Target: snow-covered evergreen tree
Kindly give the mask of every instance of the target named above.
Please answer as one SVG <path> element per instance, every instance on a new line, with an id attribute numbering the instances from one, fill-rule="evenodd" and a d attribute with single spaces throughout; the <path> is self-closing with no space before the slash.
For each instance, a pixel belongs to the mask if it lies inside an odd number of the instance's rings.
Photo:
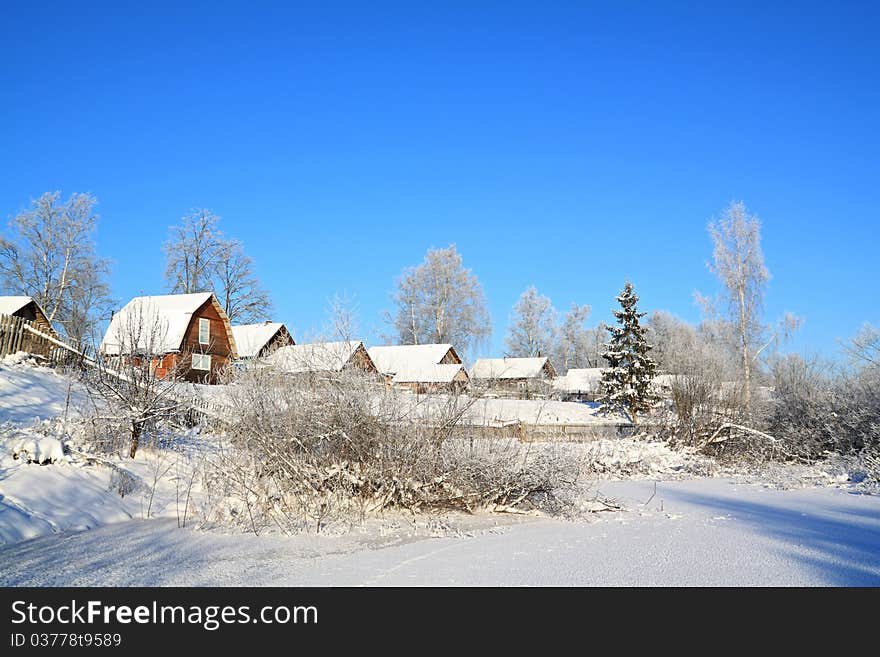
<path id="1" fill-rule="evenodd" d="M 638 312 L 636 306 L 639 298 L 634 292 L 632 284 L 628 280 L 623 290 L 617 299 L 623 309 L 613 312 L 619 325 L 607 327 L 611 338 L 606 342 L 603 357 L 609 365 L 603 372 L 600 385 L 602 392 L 601 402 L 603 411 L 622 411 L 627 412 L 634 424 L 639 413 L 649 411 L 657 399 L 651 389 L 651 381 L 655 374 L 656 364 L 648 354 L 652 347 L 646 339 L 645 328 L 640 325 L 639 321 L 646 313 Z"/>

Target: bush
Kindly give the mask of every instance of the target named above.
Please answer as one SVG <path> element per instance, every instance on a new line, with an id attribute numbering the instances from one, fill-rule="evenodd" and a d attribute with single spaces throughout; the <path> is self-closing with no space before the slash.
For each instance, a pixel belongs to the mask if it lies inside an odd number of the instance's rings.
<path id="1" fill-rule="evenodd" d="M 255 532 L 272 523 L 287 532 L 310 525 L 319 530 L 324 519 L 356 516 L 361 518 L 390 509 L 404 509 L 411 512 L 449 510 L 470 512 L 485 510 L 522 512 L 539 509 L 554 512 L 563 504 L 557 492 L 577 479 L 578 463 L 562 449 L 539 449 L 511 440 L 470 439 L 455 427 L 474 399 L 456 395 L 415 395 L 386 388 L 371 377 L 355 373 L 286 375 L 268 368 L 251 368 L 229 386 L 230 423 L 224 445 L 209 467 L 207 489 L 210 493 L 209 520 L 237 524 Z"/>

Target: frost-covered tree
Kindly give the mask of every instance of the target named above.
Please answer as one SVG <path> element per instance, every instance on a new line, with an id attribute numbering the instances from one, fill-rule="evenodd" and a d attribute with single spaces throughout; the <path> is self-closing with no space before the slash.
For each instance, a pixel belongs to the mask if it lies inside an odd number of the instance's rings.
<path id="1" fill-rule="evenodd" d="M 553 361 L 561 373 L 573 368 L 583 368 L 593 366 L 591 362 L 591 354 L 595 340 L 596 329 L 587 328 L 585 324 L 591 313 L 591 306 L 573 303 L 570 309 L 564 316 L 557 330 L 557 337 Z"/>
<path id="2" fill-rule="evenodd" d="M 553 348 L 556 331 L 556 318 L 557 314 L 549 298 L 539 294 L 535 286 L 530 286 L 522 294 L 513 309 L 510 319 L 510 326 L 505 340 L 509 357 L 526 357 L 549 356 Z"/>
<path id="3" fill-rule="evenodd" d="M 269 294 L 262 286 L 254 271 L 253 261 L 244 251 L 242 243 L 236 239 L 227 239 L 218 226 L 220 218 L 208 209 L 195 210 L 183 217 L 180 224 L 170 228 L 170 236 L 164 247 L 166 255 L 166 284 L 171 292 L 183 294 L 210 291 L 214 292 L 233 324 L 245 324 L 270 319 L 272 304 Z"/>
<path id="4" fill-rule="evenodd" d="M 444 249 L 429 249 L 422 264 L 404 270 L 398 282 L 394 298 L 397 308 L 393 317 L 389 314 L 386 319 L 393 325 L 400 343 L 407 344 L 451 343 L 462 353 L 470 351 L 473 347 L 491 335 L 490 319 L 482 287 L 474 273 L 463 267 L 462 259 L 454 244 Z"/>
<path id="5" fill-rule="evenodd" d="M 180 224 L 170 228 L 170 236 L 164 247 L 166 255 L 166 284 L 172 293 L 185 294 L 199 292 L 212 291 L 213 278 L 224 247 L 224 238 L 218 227 L 219 217 L 206 209 L 195 210 L 183 217 Z"/>
<path id="6" fill-rule="evenodd" d="M 327 319 L 325 327 L 324 334 L 329 340 L 350 341 L 355 340 L 360 333 L 358 317 L 359 311 L 358 306 L 354 298 L 345 294 L 336 293 L 327 303 L 326 314 Z"/>
<path id="7" fill-rule="evenodd" d="M 272 303 L 268 293 L 263 287 L 253 271 L 253 260 L 245 254 L 242 243 L 238 240 L 232 239 L 221 241 L 214 271 L 214 290 L 232 324 L 248 324 L 270 319 L 272 311 Z"/>
<path id="8" fill-rule="evenodd" d="M 16 215 L 10 223 L 10 239 L 0 238 L 0 283 L 5 294 L 32 296 L 45 311 L 50 322 L 64 334 L 77 341 L 84 341 L 91 336 L 111 305 L 108 282 L 109 262 L 97 256 L 93 237 L 98 218 L 94 211 L 97 199 L 89 194 L 75 193 L 65 202 L 61 202 L 61 192 L 46 192 L 32 203 L 32 207 Z"/>
<path id="9" fill-rule="evenodd" d="M 651 391 L 651 382 L 657 366 L 648 353 L 653 348 L 647 341 L 645 328 L 640 325 L 640 320 L 646 313 L 638 311 L 636 305 L 640 298 L 635 294 L 631 282 L 627 281 L 623 290 L 617 299 L 621 306 L 621 310 L 612 311 L 619 325 L 608 327 L 610 337 L 603 356 L 608 365 L 603 373 L 600 383 L 602 394 L 600 399 L 603 411 L 626 411 L 634 424 L 639 413 L 649 411 L 657 399 Z"/>
<path id="10" fill-rule="evenodd" d="M 719 278 L 725 289 L 731 325 L 736 326 L 743 374 L 745 402 L 749 406 L 751 394 L 752 362 L 764 329 L 761 318 L 764 289 L 769 278 L 769 273 L 765 266 L 760 243 L 760 221 L 756 216 L 750 215 L 742 202 L 732 202 L 716 221 L 710 222 L 709 229 L 714 248 L 710 270 Z"/>

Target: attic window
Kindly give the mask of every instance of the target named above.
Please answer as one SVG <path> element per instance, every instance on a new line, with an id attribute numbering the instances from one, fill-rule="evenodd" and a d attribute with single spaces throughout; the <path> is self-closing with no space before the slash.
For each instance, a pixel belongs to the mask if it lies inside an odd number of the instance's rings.
<path id="1" fill-rule="evenodd" d="M 208 345 L 210 340 L 210 323 L 209 319 L 203 318 L 199 318 L 199 333 L 198 337 L 199 341 L 199 344 Z"/>

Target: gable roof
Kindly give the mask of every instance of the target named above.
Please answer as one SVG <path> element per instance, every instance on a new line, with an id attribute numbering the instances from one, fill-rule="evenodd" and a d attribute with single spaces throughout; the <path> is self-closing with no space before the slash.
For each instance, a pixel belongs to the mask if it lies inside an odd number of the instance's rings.
<path id="1" fill-rule="evenodd" d="M 158 354 L 176 352 L 180 349 L 193 316 L 206 302 L 212 300 L 226 326 L 228 335 L 234 358 L 236 354 L 234 338 L 225 313 L 214 295 L 208 291 L 203 293 L 179 294 L 135 297 L 113 316 L 109 327 L 101 343 L 101 352 L 110 355 L 119 355 L 122 347 L 137 351 L 147 351 Z M 136 345 L 125 344 L 133 338 L 126 335 L 134 327 L 141 327 L 136 336 Z M 156 335 L 150 335 L 154 328 Z"/>
<path id="2" fill-rule="evenodd" d="M 363 343 L 359 341 L 344 341 L 342 342 L 332 342 L 290 345 L 281 347 L 265 358 L 264 362 L 285 372 L 292 373 L 321 372 L 341 372 L 355 355 L 359 348 L 363 348 Z"/>
<path id="3" fill-rule="evenodd" d="M 451 344 L 441 343 L 439 344 L 411 345 L 377 346 L 369 348 L 368 353 L 378 370 L 383 374 L 393 375 L 401 371 L 424 365 L 437 365 L 451 349 L 456 361 L 461 362 Z"/>
<path id="4" fill-rule="evenodd" d="M 0 296 L 0 314 L 12 315 L 34 301 L 33 297 L 27 296 Z"/>
<path id="5" fill-rule="evenodd" d="M 269 344 L 281 328 L 284 328 L 284 324 L 277 322 L 263 322 L 265 323 L 232 326 L 232 330 L 236 345 L 238 354 L 240 358 L 253 358 L 259 355 L 260 351 Z"/>
<path id="6" fill-rule="evenodd" d="M 554 387 L 564 392 L 575 393 L 592 393 L 598 390 L 604 368 L 573 368 L 568 370 L 565 376 L 557 378 L 554 382 Z"/>
<path id="7" fill-rule="evenodd" d="M 478 379 L 519 379 L 540 378 L 545 367 L 549 366 L 551 376 L 555 376 L 555 372 L 547 357 L 532 357 L 528 358 L 508 358 L 478 359 L 472 369 L 472 377 Z"/>
<path id="8" fill-rule="evenodd" d="M 405 368 L 395 374 L 392 380 L 393 383 L 452 383 L 460 373 L 464 373 L 464 381 L 468 379 L 466 372 L 461 364 L 438 364 L 423 363 Z"/>

